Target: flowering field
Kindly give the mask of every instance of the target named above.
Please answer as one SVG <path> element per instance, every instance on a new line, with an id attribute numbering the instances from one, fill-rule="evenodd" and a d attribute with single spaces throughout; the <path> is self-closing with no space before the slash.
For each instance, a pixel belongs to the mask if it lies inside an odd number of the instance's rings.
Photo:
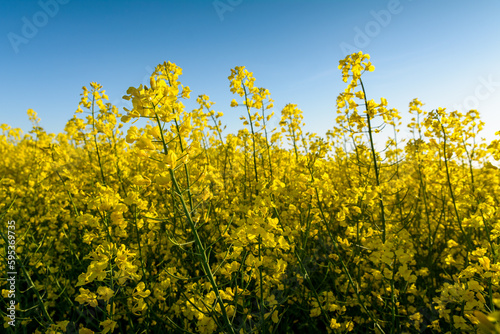
<path id="1" fill-rule="evenodd" d="M 463 114 L 442 109 L 427 111 L 417 99 L 409 103 L 411 138 L 399 138 L 402 127 L 398 111 L 388 108 L 386 99 L 369 100 L 369 87 L 364 87 L 361 77 L 374 69 L 367 55 L 360 53 L 347 56 L 339 65 L 347 89 L 338 95 L 336 124 L 325 137 L 303 132 L 303 115 L 296 105 L 289 104 L 275 116 L 269 90 L 257 87 L 252 73 L 241 66 L 231 70 L 230 87 L 236 98 L 230 103 L 241 116 L 243 127 L 238 133 L 225 135 L 221 112 L 214 111 L 207 95 L 196 98 L 200 108 L 188 112 L 181 101 L 190 98 L 190 90 L 179 81 L 182 70 L 172 63 L 159 64 L 151 76 L 150 86 L 130 87 L 125 97 L 134 107 L 120 111 L 108 102 L 103 88 L 95 82 L 84 88 L 77 113 L 67 124 L 64 133 L 48 134 L 39 125 L 35 111 L 27 110 L 34 127 L 28 135 L 3 123 L 0 138 L 0 199 L 2 272 L 17 271 L 15 291 L 5 278 L 2 282 L 2 315 L 7 331 L 30 333 L 283 333 L 303 332 L 332 333 L 451 333 L 495 331 L 495 309 L 499 307 L 500 173 L 494 165 L 500 158 L 500 142 L 483 143 L 478 137 L 483 125 L 476 110 Z M 9 221 L 15 221 L 15 258 L 8 257 L 10 236 Z M 15 292 L 15 327 L 8 312 L 10 294 Z M 266 126 L 273 117 L 282 117 L 276 130 Z M 15 261 L 15 268 L 7 268 L 9 260 Z M 123 123 L 134 123 L 122 132 Z M 388 129 L 394 136 L 383 139 Z M 381 151 L 375 143 L 386 143 Z"/>

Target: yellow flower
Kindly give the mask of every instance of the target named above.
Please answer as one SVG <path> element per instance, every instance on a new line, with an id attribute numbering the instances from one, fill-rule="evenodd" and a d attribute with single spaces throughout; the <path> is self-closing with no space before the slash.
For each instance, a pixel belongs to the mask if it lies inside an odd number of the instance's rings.
<path id="1" fill-rule="evenodd" d="M 97 289 L 97 293 L 101 296 L 97 299 L 102 299 L 106 302 L 108 302 L 111 297 L 113 297 L 114 293 L 115 292 L 111 289 L 110 288 L 101 286 Z"/>
<path id="2" fill-rule="evenodd" d="M 110 332 L 111 334 L 114 330 L 117 324 L 116 322 L 109 319 L 106 320 L 100 323 L 100 326 L 104 328 L 103 329 L 101 333 L 104 334 Z"/>
<path id="3" fill-rule="evenodd" d="M 138 186 L 148 186 L 151 184 L 151 180 L 148 178 L 141 175 L 136 175 L 131 179 L 132 183 Z"/>
<path id="4" fill-rule="evenodd" d="M 188 99 L 190 98 L 190 94 L 191 92 L 190 88 L 186 86 L 185 88 L 184 86 L 181 94 L 182 99 L 183 98 Z"/>
<path id="5" fill-rule="evenodd" d="M 316 307 L 312 309 L 311 308 L 310 315 L 311 318 L 320 316 L 321 314 L 321 309 L 318 307 Z"/>
<path id="6" fill-rule="evenodd" d="M 272 317 L 271 317 L 273 322 L 276 324 L 279 322 L 278 312 L 279 311 L 275 310 L 272 315 Z"/>
<path id="7" fill-rule="evenodd" d="M 177 160 L 177 156 L 173 150 L 169 150 L 166 156 L 164 156 L 164 162 L 167 164 L 168 168 L 174 169 L 176 166 Z"/>
<path id="8" fill-rule="evenodd" d="M 138 315 L 147 309 L 147 305 L 144 301 L 144 299 L 139 299 L 135 305 L 132 309 L 132 312 L 136 315 Z"/>
<path id="9" fill-rule="evenodd" d="M 66 329 L 69 323 L 69 321 L 67 320 L 63 321 L 58 321 L 57 323 L 57 327 L 61 329 L 64 332 L 66 332 Z"/>
<path id="10" fill-rule="evenodd" d="M 156 149 L 155 148 L 155 147 L 150 139 L 146 137 L 142 136 L 137 139 L 137 143 L 136 144 L 139 149 L 152 150 Z"/>
<path id="11" fill-rule="evenodd" d="M 140 282 L 134 290 L 133 295 L 133 296 L 135 299 L 144 298 L 148 297 L 150 294 L 150 290 L 145 290 L 144 292 L 145 287 L 145 283 L 144 282 Z"/>
<path id="12" fill-rule="evenodd" d="M 89 290 L 88 289 L 80 288 L 80 295 L 75 298 L 75 301 L 79 302 L 81 304 L 86 304 L 92 307 L 96 307 L 98 305 L 97 296 Z"/>
<path id="13" fill-rule="evenodd" d="M 166 173 L 161 173 L 161 174 L 156 176 L 156 180 L 157 184 L 161 185 L 162 186 L 167 186 L 169 184 L 170 180 L 170 175 Z"/>
<path id="14" fill-rule="evenodd" d="M 337 321 L 337 320 L 332 318 L 330 322 L 330 328 L 333 329 L 337 329 L 341 327 L 341 326 Z"/>

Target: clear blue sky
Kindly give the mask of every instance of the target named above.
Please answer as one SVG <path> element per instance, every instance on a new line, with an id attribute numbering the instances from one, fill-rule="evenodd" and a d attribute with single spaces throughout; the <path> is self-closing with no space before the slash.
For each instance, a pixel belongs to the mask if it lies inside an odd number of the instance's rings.
<path id="1" fill-rule="evenodd" d="M 243 110 L 228 107 L 232 98 L 227 77 L 234 66 L 243 65 L 255 74 L 257 86 L 269 89 L 275 102 L 275 125 L 279 120 L 279 112 L 288 103 L 296 103 L 303 112 L 306 130 L 322 134 L 333 127 L 335 118 L 335 98 L 345 87 L 337 66 L 346 53 L 360 50 L 370 54 L 377 70 L 364 76 L 368 98 L 386 97 L 390 107 L 397 108 L 407 119 L 409 102 L 416 97 L 425 103 L 428 110 L 439 107 L 467 110 L 472 107 L 479 110 L 487 124 L 484 136 L 491 140 L 500 127 L 500 2 L 492 0 L 478 1 L 385 0 L 381 1 L 256 1 L 249 0 L 165 1 L 25 0 L 0 2 L 0 74 L 0 122 L 29 131 L 31 126 L 25 111 L 29 108 L 35 109 L 41 119 L 41 125 L 49 132 L 61 132 L 77 107 L 83 86 L 95 81 L 103 85 L 112 103 L 122 107 L 126 105 L 122 98 L 128 87 L 146 83 L 154 67 L 164 61 L 171 61 L 183 68 L 182 82 L 193 90 L 191 102 L 185 104 L 192 110 L 197 94 L 207 94 L 215 103 L 215 110 L 225 112 L 224 120 L 231 132 L 243 127 L 238 119 Z"/>

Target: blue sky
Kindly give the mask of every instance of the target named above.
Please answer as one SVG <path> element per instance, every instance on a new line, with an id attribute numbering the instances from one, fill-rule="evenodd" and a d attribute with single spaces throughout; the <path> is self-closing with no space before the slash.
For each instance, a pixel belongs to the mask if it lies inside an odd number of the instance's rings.
<path id="1" fill-rule="evenodd" d="M 182 83 L 193 90 L 191 102 L 184 103 L 192 110 L 197 94 L 207 94 L 215 103 L 214 110 L 224 112 L 223 120 L 228 126 L 227 132 L 235 132 L 242 127 L 239 117 L 245 110 L 228 107 L 234 97 L 229 90 L 228 76 L 231 68 L 242 65 L 254 73 L 257 86 L 269 89 L 275 102 L 275 126 L 279 120 L 279 112 L 287 103 L 295 103 L 303 112 L 307 130 L 322 135 L 335 125 L 335 98 L 345 87 L 337 66 L 346 53 L 361 50 L 371 55 L 376 72 L 367 73 L 364 80 L 368 98 L 378 100 L 382 96 L 408 120 L 408 103 L 416 97 L 423 101 L 427 110 L 444 107 L 454 110 L 478 109 L 487 125 L 483 135 L 489 141 L 500 128 L 500 19 L 500 2 L 492 0 L 478 1 L 387 0 L 381 1 L 253 1 L 249 0 L 165 1 L 26 0 L 0 2 L 0 74 L 0 122 L 29 131 L 31 126 L 25 111 L 30 107 L 38 113 L 42 126 L 49 132 L 61 132 L 77 108 L 83 86 L 95 81 L 103 85 L 112 103 L 120 107 L 127 105 L 121 98 L 129 87 L 149 82 L 149 76 L 156 65 L 169 60 L 183 68 Z"/>

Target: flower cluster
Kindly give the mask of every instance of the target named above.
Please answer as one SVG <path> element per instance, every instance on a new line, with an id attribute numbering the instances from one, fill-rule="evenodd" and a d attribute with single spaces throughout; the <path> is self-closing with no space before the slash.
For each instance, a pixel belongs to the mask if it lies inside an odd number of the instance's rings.
<path id="1" fill-rule="evenodd" d="M 336 99 L 337 119 L 325 137 L 305 131 L 304 115 L 298 105 L 289 102 L 281 111 L 278 128 L 269 128 L 274 106 L 269 90 L 256 86 L 256 78 L 243 66 L 232 69 L 228 80 L 235 98 L 226 105 L 241 113 L 244 128 L 236 133 L 226 133 L 222 114 L 206 94 L 197 97 L 198 107 L 188 112 L 182 101 L 190 98 L 190 89 L 179 81 L 183 70 L 169 61 L 155 67 L 148 86 L 130 87 L 124 97 L 131 105 L 121 111 L 109 102 L 103 87 L 95 82 L 84 88 L 77 111 L 61 134 L 46 134 L 35 111 L 27 110 L 33 129 L 26 134 L 5 124 L 0 125 L 0 199 L 0 217 L 18 222 L 19 320 L 29 333 L 163 333 L 167 332 L 226 333 L 356 332 L 401 333 L 437 332 L 450 333 L 474 332 L 481 326 L 485 331 L 498 332 L 500 289 L 500 174 L 497 166 L 500 155 L 500 139 L 487 144 L 478 138 L 483 126 L 476 109 L 464 114 L 440 108 L 429 112 L 417 98 L 409 103 L 411 138 L 398 138 L 401 116 L 385 98 L 369 99 L 361 77 L 374 69 L 367 54 L 355 53 L 339 62 L 346 88 Z M 384 139 L 386 124 L 395 134 Z M 2 226 L 0 244 L 5 246 L 5 233 Z M 3 280 L 2 295 L 9 294 Z M 378 142 L 387 143 L 381 151 Z M 3 258 L 7 247 L 0 247 Z M 6 260 L 0 266 L 6 271 Z"/>

